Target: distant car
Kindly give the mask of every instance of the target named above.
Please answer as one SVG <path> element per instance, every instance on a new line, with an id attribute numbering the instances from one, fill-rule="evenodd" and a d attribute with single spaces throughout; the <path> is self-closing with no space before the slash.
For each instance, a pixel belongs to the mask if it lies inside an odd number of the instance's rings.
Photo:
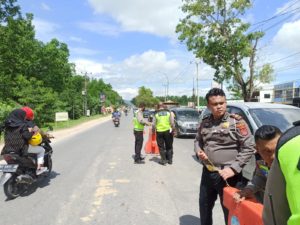
<path id="1" fill-rule="evenodd" d="M 199 121 L 199 117 L 200 115 L 198 111 L 194 109 L 190 108 L 180 108 L 176 107 L 178 108 L 173 108 L 170 110 L 174 113 L 175 119 L 175 128 L 176 126 L 177 137 L 186 136 L 195 136 L 197 132 Z"/>
<path id="2" fill-rule="evenodd" d="M 143 117 L 145 118 L 149 118 L 150 114 L 150 110 L 146 109 L 143 111 Z"/>
<path id="3" fill-rule="evenodd" d="M 135 116 L 135 115 L 138 110 L 138 108 L 133 108 L 133 116 Z"/>
<path id="4" fill-rule="evenodd" d="M 265 125 L 273 125 L 279 128 L 283 132 L 289 128 L 293 126 L 293 122 L 300 120 L 300 108 L 288 105 L 280 104 L 267 103 L 249 102 L 243 103 L 227 103 L 227 111 L 230 113 L 238 114 L 243 117 L 243 118 L 247 123 L 253 135 L 260 126 Z M 243 176 L 250 180 L 252 177 L 253 172 L 255 168 L 255 158 L 253 157 L 251 161 L 243 170 Z M 203 117 L 210 113 L 209 109 L 205 109 L 202 113 L 200 117 L 200 123 Z"/>

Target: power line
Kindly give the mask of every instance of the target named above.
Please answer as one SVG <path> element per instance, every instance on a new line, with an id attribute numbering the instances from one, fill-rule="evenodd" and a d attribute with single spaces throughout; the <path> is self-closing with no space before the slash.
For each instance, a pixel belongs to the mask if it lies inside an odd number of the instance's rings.
<path id="1" fill-rule="evenodd" d="M 299 52 L 294 53 L 285 57 L 278 59 L 272 62 L 268 62 L 271 64 L 275 64 L 274 63 L 282 61 L 293 56 L 300 54 L 300 50 Z"/>
<path id="2" fill-rule="evenodd" d="M 277 18 L 281 16 L 285 15 L 296 10 L 300 8 L 300 7 L 298 7 L 289 11 L 285 11 L 297 3 L 300 2 L 300 0 L 296 0 L 293 4 L 286 8 L 282 11 L 275 15 L 269 18 L 258 22 L 251 25 L 251 26 L 255 26 L 261 24 L 263 24 L 267 22 Z"/>
<path id="3" fill-rule="evenodd" d="M 298 62 L 293 64 L 292 64 L 282 67 L 275 69 L 277 68 L 273 69 L 277 71 L 275 72 L 280 72 L 288 70 L 293 69 L 300 67 L 300 62 Z"/>
<path id="4" fill-rule="evenodd" d="M 300 54 L 300 50 L 299 52 L 294 53 L 279 59 L 275 60 L 271 62 L 267 62 L 264 64 L 270 64 L 274 65 L 274 64 L 289 58 L 294 56 Z M 257 66 L 257 68 L 262 68 L 263 66 L 262 64 L 261 66 Z"/>
<path id="5" fill-rule="evenodd" d="M 261 31 L 266 31 L 272 28 L 286 20 L 290 18 L 296 14 L 300 11 L 300 7 L 297 7 L 297 8 L 284 12 L 283 12 L 265 20 L 261 21 L 251 25 L 252 26 L 254 26 L 253 29 L 250 30 L 250 32 L 252 32 L 259 29 L 259 28 L 263 26 L 268 22 L 270 22 L 270 21 L 278 18 L 282 16 L 284 16 L 291 13 L 291 15 L 290 15 L 276 23 L 267 28 Z M 298 0 L 299 1 L 300 3 L 300 0 Z"/>
<path id="6" fill-rule="evenodd" d="M 292 13 L 291 15 L 290 15 L 287 17 L 281 20 L 274 24 L 263 30 L 263 32 L 264 32 L 271 29 L 272 28 L 280 24 L 286 20 L 287 20 L 294 16 Z M 300 11 L 300 6 L 299 9 L 298 11 Z"/>

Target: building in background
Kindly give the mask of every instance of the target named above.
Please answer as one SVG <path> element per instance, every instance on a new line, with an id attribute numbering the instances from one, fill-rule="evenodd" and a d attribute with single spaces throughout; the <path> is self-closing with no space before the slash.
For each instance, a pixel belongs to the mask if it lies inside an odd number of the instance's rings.
<path id="1" fill-rule="evenodd" d="M 274 85 L 274 103 L 279 103 L 293 105 L 295 106 L 300 107 L 300 80 L 297 80 L 293 81 L 280 84 Z"/>
<path id="2" fill-rule="evenodd" d="M 259 97 L 258 95 L 259 100 L 257 101 L 265 103 L 270 103 L 274 101 L 274 86 L 272 85 L 267 85 L 263 86 L 263 88 L 259 93 Z"/>

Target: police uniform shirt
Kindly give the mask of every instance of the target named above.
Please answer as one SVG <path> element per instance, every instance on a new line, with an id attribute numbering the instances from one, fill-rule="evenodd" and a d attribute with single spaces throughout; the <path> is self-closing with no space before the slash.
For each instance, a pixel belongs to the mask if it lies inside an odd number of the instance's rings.
<path id="1" fill-rule="evenodd" d="M 226 112 L 224 116 L 220 120 L 215 120 L 211 114 L 203 119 L 201 124 L 199 128 L 199 147 L 205 152 L 209 159 L 214 165 L 220 169 L 227 167 L 232 168 L 235 172 L 240 173 L 242 169 L 245 165 L 251 158 L 255 151 L 255 144 L 254 139 L 251 133 L 247 124 L 240 116 Z"/>

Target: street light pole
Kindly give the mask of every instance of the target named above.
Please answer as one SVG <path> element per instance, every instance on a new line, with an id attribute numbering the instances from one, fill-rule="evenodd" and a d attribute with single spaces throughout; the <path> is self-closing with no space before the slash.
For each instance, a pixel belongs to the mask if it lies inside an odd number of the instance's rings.
<path id="1" fill-rule="evenodd" d="M 197 110 L 199 110 L 199 86 L 198 88 L 199 79 L 198 66 L 199 62 L 196 62 L 196 66 L 197 72 L 196 70 L 197 74 Z"/>
<path id="2" fill-rule="evenodd" d="M 189 63 L 195 63 L 196 65 L 196 87 L 197 103 L 197 110 L 199 110 L 199 69 L 198 69 L 200 62 L 198 61 L 192 61 Z"/>
<path id="3" fill-rule="evenodd" d="M 165 99 L 164 101 L 166 102 L 167 96 L 167 85 L 163 84 L 164 88 L 164 93 L 165 97 L 164 95 Z"/>
<path id="4" fill-rule="evenodd" d="M 85 116 L 87 113 L 87 71 L 85 74 Z"/>
<path id="5" fill-rule="evenodd" d="M 165 101 L 169 100 L 168 99 L 169 85 L 169 81 L 168 77 L 166 73 L 163 73 L 166 78 L 166 82 L 167 80 L 166 85 L 166 94 Z"/>

